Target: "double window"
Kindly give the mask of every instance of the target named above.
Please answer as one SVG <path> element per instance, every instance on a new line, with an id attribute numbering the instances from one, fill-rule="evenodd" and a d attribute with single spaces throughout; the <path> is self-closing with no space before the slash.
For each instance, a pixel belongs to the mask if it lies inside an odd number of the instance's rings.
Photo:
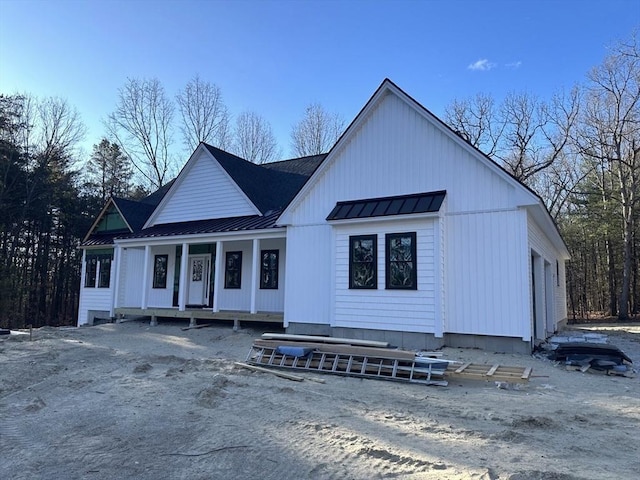
<path id="1" fill-rule="evenodd" d="M 85 270 L 84 287 L 87 288 L 109 288 L 110 284 L 111 267 L 112 259 L 112 254 L 105 254 L 87 253 L 85 259 Z"/>
<path id="2" fill-rule="evenodd" d="M 385 234 L 385 279 L 386 289 L 400 289 L 417 290 L 416 241 L 416 232 L 400 233 Z M 349 289 L 377 289 L 377 235 L 363 235 L 361 236 L 350 236 L 349 241 Z"/>

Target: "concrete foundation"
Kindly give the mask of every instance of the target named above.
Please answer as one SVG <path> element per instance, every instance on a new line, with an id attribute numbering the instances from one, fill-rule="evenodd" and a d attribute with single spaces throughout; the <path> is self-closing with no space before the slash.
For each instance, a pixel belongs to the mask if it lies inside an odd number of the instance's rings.
<path id="1" fill-rule="evenodd" d="M 286 330 L 287 334 L 328 336 L 349 338 L 361 340 L 382 341 L 387 342 L 392 346 L 407 350 L 435 350 L 445 346 L 449 347 L 472 348 L 499 353 L 507 353 L 530 354 L 532 350 L 532 344 L 519 338 L 461 334 L 445 334 L 442 338 L 436 337 L 432 334 L 421 333 L 337 327 L 331 327 L 325 324 L 317 324 L 295 323 L 291 322 Z"/>

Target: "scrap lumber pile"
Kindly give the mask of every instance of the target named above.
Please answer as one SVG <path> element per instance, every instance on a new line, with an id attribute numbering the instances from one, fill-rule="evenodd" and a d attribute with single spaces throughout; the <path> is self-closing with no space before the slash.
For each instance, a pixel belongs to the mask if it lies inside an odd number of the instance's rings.
<path id="1" fill-rule="evenodd" d="M 287 369 L 368 378 L 443 386 L 448 384 L 446 377 L 465 378 L 474 380 L 520 382 L 528 382 L 531 375 L 531 368 L 513 367 L 501 365 L 464 364 L 444 359 L 441 352 L 415 352 L 390 347 L 388 343 L 343 338 L 265 333 L 261 338 L 255 340 L 246 360 L 247 364 L 261 367 Z"/>
<path id="2" fill-rule="evenodd" d="M 413 352 L 390 348 L 388 343 L 343 338 L 272 334 L 267 333 L 255 340 L 245 362 L 249 364 L 264 367 L 273 367 L 357 377 L 399 381 L 444 386 L 448 385 L 443 376 L 450 362 L 428 356 L 418 356 Z"/>

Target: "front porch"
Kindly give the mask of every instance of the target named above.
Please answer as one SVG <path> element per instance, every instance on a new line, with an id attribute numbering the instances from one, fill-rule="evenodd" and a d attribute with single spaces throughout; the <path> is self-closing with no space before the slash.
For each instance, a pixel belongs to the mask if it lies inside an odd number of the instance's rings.
<path id="1" fill-rule="evenodd" d="M 261 312 L 251 313 L 247 311 L 219 311 L 215 312 L 210 309 L 202 308 L 189 308 L 182 310 L 175 308 L 137 308 L 125 307 L 114 309 L 116 320 L 126 316 L 143 317 L 150 317 L 151 321 L 151 325 L 156 325 L 159 318 L 182 318 L 190 320 L 190 326 L 196 326 L 198 320 L 213 321 L 234 321 L 234 328 L 239 328 L 239 322 L 249 322 L 272 323 L 283 327 L 284 319 L 284 314 L 279 312 Z"/>

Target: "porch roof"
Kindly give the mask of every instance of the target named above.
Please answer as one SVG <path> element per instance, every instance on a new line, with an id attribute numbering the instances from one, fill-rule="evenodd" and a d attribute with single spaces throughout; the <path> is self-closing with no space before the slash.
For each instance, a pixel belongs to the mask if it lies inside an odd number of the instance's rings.
<path id="1" fill-rule="evenodd" d="M 149 238 L 174 236 L 208 234 L 209 233 L 220 233 L 277 228 L 275 225 L 281 211 L 277 210 L 269 213 L 263 216 L 258 215 L 235 217 L 223 218 L 171 223 L 155 225 L 136 233 L 116 236 L 113 238 L 124 239 Z"/>

